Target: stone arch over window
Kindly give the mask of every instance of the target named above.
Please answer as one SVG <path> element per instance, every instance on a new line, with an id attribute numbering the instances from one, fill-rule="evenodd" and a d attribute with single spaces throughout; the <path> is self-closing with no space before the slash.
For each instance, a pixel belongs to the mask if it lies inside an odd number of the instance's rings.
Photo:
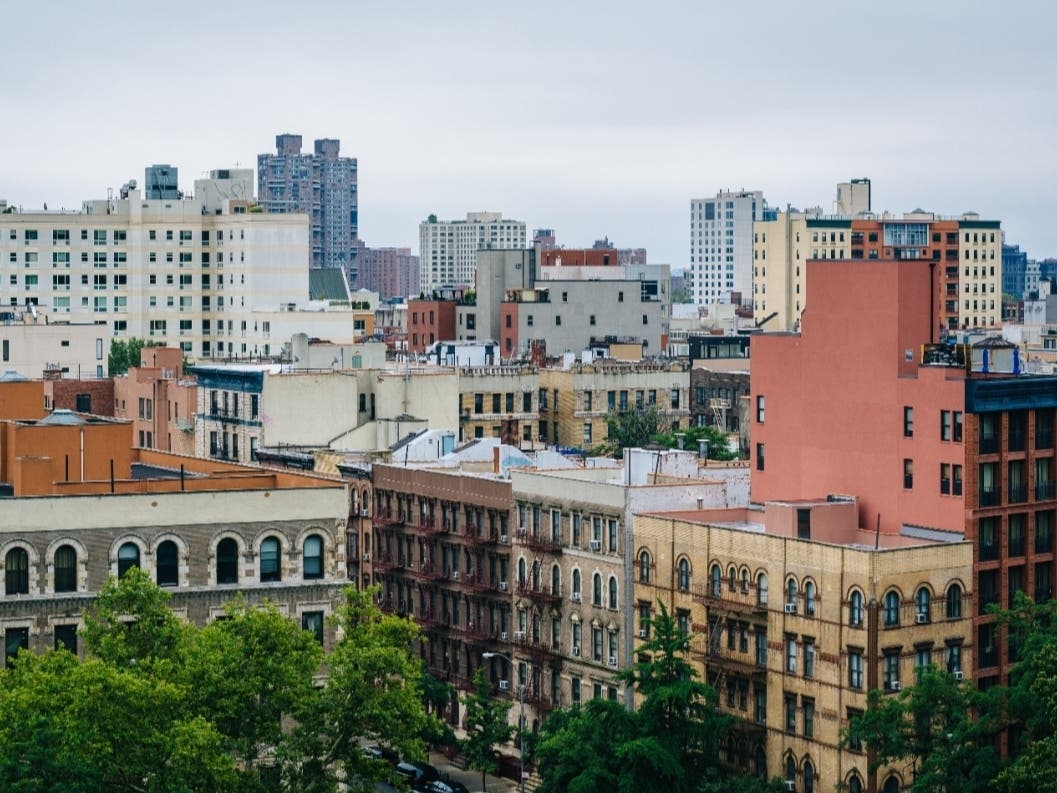
<path id="1" fill-rule="evenodd" d="M 551 572 L 551 594 L 555 596 L 561 596 L 561 571 L 559 565 L 556 563 L 552 565 Z"/>
<path id="2" fill-rule="evenodd" d="M 816 770 L 814 765 L 810 758 L 805 757 L 802 764 L 802 772 L 804 783 L 803 787 L 804 793 L 815 793 L 816 789 Z"/>
<path id="3" fill-rule="evenodd" d="M 785 756 L 784 764 L 785 782 L 795 785 L 797 776 L 797 764 L 795 756 L 790 753 Z"/>
<path id="4" fill-rule="evenodd" d="M 281 533 L 274 531 L 266 531 L 257 538 L 258 578 L 259 582 L 275 582 L 283 580 L 284 566 L 284 559 L 286 554 Z"/>
<path id="5" fill-rule="evenodd" d="M 817 607 L 817 588 L 815 582 L 809 578 L 804 581 L 805 614 L 808 616 L 815 616 Z"/>
<path id="6" fill-rule="evenodd" d="M 614 610 L 618 609 L 618 590 L 616 577 L 611 575 L 608 580 L 608 608 Z"/>
<path id="7" fill-rule="evenodd" d="M 692 571 L 689 559 L 684 556 L 678 560 L 678 575 L 677 579 L 678 589 L 683 592 L 688 592 L 691 584 L 691 575 Z"/>
<path id="8" fill-rule="evenodd" d="M 638 556 L 638 560 L 639 582 L 645 584 L 649 584 L 651 579 L 651 574 L 652 560 L 650 552 L 646 549 L 642 549 Z"/>
<path id="9" fill-rule="evenodd" d="M 574 567 L 572 571 L 572 594 L 575 600 L 579 600 L 582 595 L 582 577 L 580 569 L 578 567 Z"/>
<path id="10" fill-rule="evenodd" d="M 931 622 L 932 593 L 929 587 L 923 584 L 919 586 L 915 594 L 915 618 L 917 623 L 926 623 Z"/>
<path id="11" fill-rule="evenodd" d="M 592 604 L 596 606 L 603 606 L 602 581 L 602 577 L 600 573 L 596 572 L 593 576 Z"/>
<path id="12" fill-rule="evenodd" d="M 523 556 L 518 558 L 518 585 L 524 588 L 527 584 L 527 564 L 526 560 Z"/>
<path id="13" fill-rule="evenodd" d="M 49 544 L 46 554 L 49 563 L 48 567 L 49 577 L 47 591 L 56 593 L 81 591 L 82 581 L 86 580 L 85 570 L 86 570 L 87 553 L 82 543 L 71 538 L 62 537 Z"/>
<path id="14" fill-rule="evenodd" d="M 764 607 L 768 605 L 768 581 L 767 574 L 762 571 L 758 572 L 756 577 L 757 595 L 757 604 Z"/>
<path id="15" fill-rule="evenodd" d="M 762 745 L 757 744 L 753 752 L 754 762 L 754 772 L 757 777 L 761 779 L 767 779 L 767 762 L 766 753 Z"/>
<path id="16" fill-rule="evenodd" d="M 165 539 L 157 545 L 153 553 L 155 564 L 155 578 L 158 586 L 171 587 L 179 586 L 180 580 L 180 548 L 173 539 Z"/>
<path id="17" fill-rule="evenodd" d="M 713 596 L 719 595 L 722 591 L 722 569 L 719 564 L 714 562 L 710 567 L 709 572 L 710 591 Z"/>
<path id="18" fill-rule="evenodd" d="M 956 619 L 962 617 L 962 608 L 963 594 L 964 590 L 960 582 L 955 581 L 949 584 L 946 591 L 946 615 L 947 619 Z"/>
<path id="19" fill-rule="evenodd" d="M 798 601 L 799 591 L 798 579 L 794 576 L 790 576 L 786 579 L 785 592 L 785 601 L 786 605 L 793 605 L 795 609 Z"/>
<path id="20" fill-rule="evenodd" d="M 235 533 L 226 532 L 213 538 L 211 542 L 210 555 L 215 567 L 215 580 L 217 584 L 238 584 L 241 577 L 241 560 L 245 552 L 243 538 Z"/>
<path id="21" fill-rule="evenodd" d="M 884 595 L 883 602 L 883 618 L 885 627 L 891 627 L 898 626 L 900 622 L 900 609 L 901 597 L 900 592 L 896 589 L 891 589 Z"/>
<path id="22" fill-rule="evenodd" d="M 324 536 L 314 531 L 302 540 L 302 577 L 306 580 L 320 579 L 324 577 L 325 563 L 325 545 Z"/>
<path id="23" fill-rule="evenodd" d="M 743 594 L 748 594 L 750 590 L 751 575 L 749 570 L 747 567 L 743 566 L 740 571 L 741 590 Z"/>
<path id="24" fill-rule="evenodd" d="M 864 623 L 864 596 L 861 590 L 857 589 L 852 589 L 849 594 L 848 605 L 848 622 L 851 627 L 861 627 Z"/>
<path id="25" fill-rule="evenodd" d="M 881 788 L 881 793 L 900 793 L 902 787 L 900 778 L 894 773 L 886 778 Z"/>
<path id="26" fill-rule="evenodd" d="M 143 567 L 143 560 L 148 556 L 148 545 L 142 538 L 135 536 L 125 536 L 118 539 L 111 547 L 110 554 L 111 572 L 119 578 L 123 577 L 131 567 Z"/>
<path id="27" fill-rule="evenodd" d="M 729 565 L 727 572 L 727 579 L 728 587 L 730 592 L 735 592 L 737 587 L 737 568 L 733 565 Z"/>
<path id="28" fill-rule="evenodd" d="M 848 793 L 864 793 L 864 785 L 861 777 L 857 771 L 853 770 L 848 776 L 846 786 Z"/>
<path id="29" fill-rule="evenodd" d="M 5 585 L 5 595 L 17 595 L 30 594 L 30 556 L 26 546 L 22 544 L 17 544 L 9 547 L 4 555 Z"/>

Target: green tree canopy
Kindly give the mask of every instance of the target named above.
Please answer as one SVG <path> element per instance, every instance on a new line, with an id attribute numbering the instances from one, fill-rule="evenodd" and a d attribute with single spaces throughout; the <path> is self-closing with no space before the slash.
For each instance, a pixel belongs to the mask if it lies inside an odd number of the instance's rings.
<path id="1" fill-rule="evenodd" d="M 128 340 L 112 339 L 108 358 L 108 373 L 111 377 L 125 374 L 131 367 L 140 367 L 141 355 L 141 350 L 145 347 L 163 346 L 160 342 L 143 340 L 132 336 Z"/>
<path id="2" fill-rule="evenodd" d="M 727 434 L 715 427 L 709 425 L 690 427 L 677 432 L 672 430 L 670 420 L 662 414 L 654 404 L 642 407 L 631 407 L 621 410 L 611 411 L 606 417 L 608 432 L 607 442 L 597 449 L 598 453 L 607 454 L 620 458 L 625 448 L 641 448 L 650 444 L 659 445 L 670 449 L 678 447 L 681 435 L 685 450 L 697 451 L 701 440 L 708 441 L 708 459 L 727 460 L 736 459 L 737 455 L 730 447 Z"/>
<path id="3" fill-rule="evenodd" d="M 466 707 L 465 720 L 466 738 L 460 742 L 460 748 L 469 768 L 481 771 L 482 790 L 487 790 L 486 774 L 497 772 L 499 768 L 496 747 L 509 741 L 514 732 L 507 719 L 512 703 L 506 700 L 492 698 L 491 686 L 483 667 L 478 667 L 473 680 L 474 691 L 463 699 Z"/>

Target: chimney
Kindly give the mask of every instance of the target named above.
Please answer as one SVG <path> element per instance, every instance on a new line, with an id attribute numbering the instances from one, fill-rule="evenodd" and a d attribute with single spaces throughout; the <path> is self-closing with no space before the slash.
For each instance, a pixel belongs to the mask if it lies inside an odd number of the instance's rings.
<path id="1" fill-rule="evenodd" d="M 500 473 L 500 446 L 498 445 L 493 448 L 493 473 L 498 476 Z"/>

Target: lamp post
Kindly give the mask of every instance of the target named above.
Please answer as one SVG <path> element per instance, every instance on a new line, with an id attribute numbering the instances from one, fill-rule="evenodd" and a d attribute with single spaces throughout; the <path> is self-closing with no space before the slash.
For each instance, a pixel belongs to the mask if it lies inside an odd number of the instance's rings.
<path id="1" fill-rule="evenodd" d="M 520 764 L 518 789 L 520 793 L 524 793 L 524 782 L 525 776 L 524 765 L 525 761 L 524 730 L 525 723 L 524 706 L 524 692 L 525 686 L 519 682 L 518 688 L 519 700 L 519 737 L 520 741 L 519 754 Z M 499 657 L 507 661 L 511 668 L 511 672 L 513 673 L 514 662 L 510 657 L 502 653 L 494 652 L 484 652 L 481 656 L 485 659 L 490 659 L 495 657 Z"/>

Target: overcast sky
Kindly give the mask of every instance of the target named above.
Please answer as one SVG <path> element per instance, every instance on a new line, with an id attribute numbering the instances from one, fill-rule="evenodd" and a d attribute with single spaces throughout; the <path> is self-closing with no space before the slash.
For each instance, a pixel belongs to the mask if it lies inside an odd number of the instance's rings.
<path id="1" fill-rule="evenodd" d="M 1057 4 L 1046 2 L 763 2 L 486 2 L 241 2 L 96 2 L 14 3 L 4 8 L 3 75 L 0 79 L 0 197 L 26 208 L 77 207 L 162 161 L 178 166 L 183 189 L 209 169 L 254 164 L 280 132 L 341 139 L 343 154 L 359 158 L 360 235 L 370 245 L 418 246 L 418 223 L 430 213 L 461 218 L 466 211 L 497 210 L 535 227 L 553 227 L 566 247 L 583 246 L 606 234 L 617 246 L 647 247 L 651 260 L 683 267 L 689 255 L 689 200 L 725 189 L 761 189 L 771 206 L 832 206 L 836 182 L 867 175 L 873 182 L 874 209 L 900 212 L 920 207 L 951 215 L 970 210 L 1001 220 L 1009 242 L 1019 243 L 1034 257 L 1057 256 Z"/>

